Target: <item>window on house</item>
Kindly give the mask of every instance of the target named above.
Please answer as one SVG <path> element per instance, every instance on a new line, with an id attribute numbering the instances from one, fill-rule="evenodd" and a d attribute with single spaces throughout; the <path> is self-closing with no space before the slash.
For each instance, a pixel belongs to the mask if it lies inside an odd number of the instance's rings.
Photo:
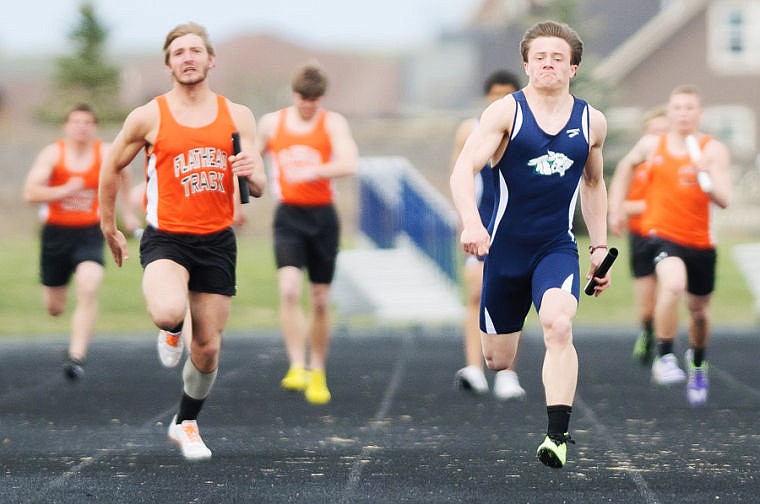
<path id="1" fill-rule="evenodd" d="M 733 155 L 745 155 L 756 151 L 756 122 L 754 113 L 749 107 L 738 106 L 721 106 L 707 107 L 704 112 L 701 129 L 726 143 Z"/>
<path id="2" fill-rule="evenodd" d="M 738 75 L 757 72 L 760 68 L 760 58 L 756 57 L 760 49 L 760 32 L 750 28 L 760 22 L 760 2 L 749 0 L 724 0 L 714 2 L 708 12 L 707 34 L 708 44 L 708 62 L 712 69 L 725 74 Z"/>
<path id="3" fill-rule="evenodd" d="M 743 26 L 744 19 L 741 11 L 733 11 L 729 13 L 728 26 L 728 39 L 729 51 L 732 53 L 742 53 L 744 45 L 743 42 L 745 29 Z"/>

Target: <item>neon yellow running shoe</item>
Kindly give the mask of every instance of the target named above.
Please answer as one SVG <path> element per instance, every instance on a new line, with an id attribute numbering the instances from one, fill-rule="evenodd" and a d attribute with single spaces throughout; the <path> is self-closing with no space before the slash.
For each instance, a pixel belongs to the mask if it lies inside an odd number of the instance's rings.
<path id="1" fill-rule="evenodd" d="M 566 433 L 562 435 L 547 435 L 544 441 L 537 449 L 537 458 L 545 465 L 552 468 L 561 468 L 566 464 L 567 447 L 567 443 L 576 443 L 571 439 L 570 434 Z"/>
<path id="2" fill-rule="evenodd" d="M 305 390 L 305 398 L 310 404 L 320 405 L 328 403 L 331 399 L 331 394 L 326 383 L 326 378 L 324 370 L 312 370 L 310 374 L 310 380 Z"/>
<path id="3" fill-rule="evenodd" d="M 285 376 L 281 381 L 281 387 L 286 390 L 297 391 L 304 391 L 309 383 L 310 376 L 309 375 L 309 371 L 298 366 L 291 366 Z"/>
<path id="4" fill-rule="evenodd" d="M 633 349 L 633 357 L 643 365 L 651 365 L 654 354 L 654 335 L 648 331 L 642 331 L 636 340 Z"/>

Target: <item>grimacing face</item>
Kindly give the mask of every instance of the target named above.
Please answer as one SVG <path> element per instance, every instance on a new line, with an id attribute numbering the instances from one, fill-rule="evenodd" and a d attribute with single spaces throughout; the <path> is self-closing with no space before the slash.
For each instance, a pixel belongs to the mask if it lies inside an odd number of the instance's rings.
<path id="1" fill-rule="evenodd" d="M 577 65 L 571 65 L 571 48 L 565 40 L 557 37 L 538 37 L 532 41 L 528 53 L 528 60 L 524 65 L 526 73 L 535 87 L 542 88 L 555 88 L 567 86 L 570 80 L 575 74 L 577 70 Z"/>

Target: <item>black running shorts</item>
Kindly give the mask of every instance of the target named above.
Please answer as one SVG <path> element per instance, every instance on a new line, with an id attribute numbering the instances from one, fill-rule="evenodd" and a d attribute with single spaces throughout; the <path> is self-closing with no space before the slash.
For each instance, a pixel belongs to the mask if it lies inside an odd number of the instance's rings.
<path id="1" fill-rule="evenodd" d="M 98 225 L 79 227 L 64 226 L 48 224 L 42 227 L 41 238 L 40 275 L 42 284 L 51 287 L 58 287 L 67 285 L 78 264 L 87 261 L 92 261 L 104 266 L 104 238 Z"/>
<path id="2" fill-rule="evenodd" d="M 685 246 L 655 236 L 652 240 L 655 265 L 660 261 L 668 257 L 678 257 L 685 263 L 687 277 L 687 292 L 693 295 L 702 296 L 712 293 L 714 289 L 717 258 L 717 253 L 714 248 L 700 249 Z"/>
<path id="3" fill-rule="evenodd" d="M 634 278 L 641 278 L 654 274 L 654 243 L 652 238 L 641 235 L 632 231 L 629 235 L 630 268 Z"/>
<path id="4" fill-rule="evenodd" d="M 189 291 L 218 294 L 233 296 L 236 292 L 236 257 L 237 251 L 235 234 L 230 228 L 206 235 L 178 234 L 160 231 L 147 225 L 140 242 L 140 261 L 143 268 L 153 261 L 161 259 L 169 259 L 183 266 L 189 273 Z"/>
<path id="5" fill-rule="evenodd" d="M 334 276 L 339 245 L 340 225 L 337 213 L 333 205 L 315 206 L 299 206 L 282 204 L 277 207 L 274 220 L 274 238 L 275 258 L 278 269 L 287 266 L 307 269 L 310 282 L 317 284 L 330 284 Z"/>

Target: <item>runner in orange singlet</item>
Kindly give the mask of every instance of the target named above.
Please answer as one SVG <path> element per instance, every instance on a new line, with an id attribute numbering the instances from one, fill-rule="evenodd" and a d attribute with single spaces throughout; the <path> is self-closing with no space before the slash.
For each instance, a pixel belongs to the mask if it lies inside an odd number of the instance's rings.
<path id="1" fill-rule="evenodd" d="M 173 86 L 169 92 L 131 111 L 103 164 L 100 187 L 101 203 L 101 228 L 118 266 L 129 257 L 125 237 L 117 228 L 113 211 L 117 176 L 144 147 L 147 155 L 146 220 L 148 225 L 141 238 L 140 257 L 144 269 L 143 292 L 151 318 L 162 332 L 175 335 L 178 343 L 188 303 L 193 327 L 190 351 L 182 371 L 183 391 L 178 410 L 169 427 L 168 437 L 180 446 L 183 456 L 191 460 L 210 458 L 212 454 L 200 436 L 196 419 L 216 379 L 222 335 L 231 307 L 231 296 L 235 294 L 236 239 L 232 228 L 237 185 L 236 177 L 245 177 L 251 196 L 261 196 L 266 180 L 261 158 L 254 148 L 256 123 L 251 110 L 214 93 L 209 86 L 207 76 L 215 64 L 215 53 L 204 28 L 194 22 L 176 26 L 167 36 L 164 45 L 165 63 L 173 78 Z M 231 135 L 234 130 L 240 132 L 242 152 L 233 156 Z"/>
<path id="2" fill-rule="evenodd" d="M 303 391 L 307 401 L 313 404 L 326 404 L 332 396 L 327 386 L 325 370 L 330 337 L 330 289 L 335 269 L 339 243 L 339 219 L 333 203 L 332 179 L 355 174 L 357 168 L 358 150 L 346 120 L 341 114 L 321 109 L 321 102 L 327 88 L 327 79 L 320 67 L 307 65 L 298 71 L 292 82 L 293 106 L 262 116 L 257 142 L 258 151 L 266 153 L 271 168 L 274 194 L 278 201 L 274 222 L 274 240 L 279 286 L 281 327 L 290 365 L 281 385 L 285 390 Z M 308 330 L 310 337 L 310 358 L 307 366 L 306 351 L 307 329 L 301 304 L 302 272 L 304 268 L 308 271 L 310 284 L 311 326 Z"/>
<path id="3" fill-rule="evenodd" d="M 653 316 L 656 292 L 656 282 L 653 265 L 647 246 L 648 242 L 641 227 L 644 212 L 646 208 L 645 200 L 650 178 L 649 162 L 644 162 L 635 167 L 623 208 L 624 215 L 616 216 L 610 213 L 611 232 L 621 237 L 625 230 L 621 227 L 627 218 L 629 245 L 630 267 L 633 278 L 634 294 L 639 311 L 639 319 L 641 326 L 641 331 L 635 342 L 633 352 L 634 358 L 644 365 L 650 365 L 653 355 L 654 339 Z M 652 108 L 644 114 L 644 135 L 659 135 L 667 132 L 669 128 L 665 106 Z M 621 183 L 620 174 L 616 169 L 610 184 L 610 193 L 619 190 L 617 186 Z"/>
<path id="4" fill-rule="evenodd" d="M 730 202 L 731 190 L 729 169 L 730 155 L 724 144 L 697 131 L 703 110 L 698 92 L 693 86 L 680 86 L 671 92 L 667 108 L 670 129 L 667 134 L 659 136 L 651 135 L 643 137 L 618 165 L 626 189 L 634 167 L 645 160 L 650 162 L 651 177 L 642 228 L 648 237 L 658 286 L 654 317 L 654 326 L 658 344 L 658 355 L 652 366 L 653 382 L 664 385 L 683 382 L 687 376 L 679 366 L 673 351 L 673 344 L 678 330 L 679 303 L 685 298 L 690 317 L 689 331 L 690 345 L 685 357 L 688 372 L 687 398 L 691 405 L 700 406 L 706 402 L 708 393 L 707 361 L 705 357 L 710 331 L 709 307 L 715 279 L 716 251 L 710 215 L 714 205 L 725 209 Z M 695 160 L 689 155 L 686 138 L 691 135 L 697 139 L 701 153 Z M 620 190 L 610 197 L 617 216 L 621 214 L 623 199 Z M 703 189 L 698 182 L 699 172 L 707 172 L 712 182 L 711 187 Z"/>
<path id="5" fill-rule="evenodd" d="M 102 157 L 108 146 L 95 138 L 97 119 L 94 110 L 87 104 L 81 104 L 72 108 L 67 115 L 64 127 L 65 138 L 48 145 L 38 155 L 25 181 L 24 198 L 29 203 L 41 204 L 44 223 L 41 234 L 41 278 L 44 299 L 48 313 L 54 316 L 60 315 L 66 307 L 69 283 L 73 274 L 76 294 L 76 306 L 71 322 L 70 340 L 64 367 L 65 377 L 74 380 L 84 376 L 84 363 L 98 313 L 98 293 L 103 277 L 103 238 L 99 228 L 99 213 L 97 191 Z M 123 216 L 126 225 L 137 225 L 132 212 L 124 211 Z M 129 185 L 129 171 L 124 171 L 122 184 Z M 122 201 L 123 206 L 128 207 L 126 196 Z"/>

